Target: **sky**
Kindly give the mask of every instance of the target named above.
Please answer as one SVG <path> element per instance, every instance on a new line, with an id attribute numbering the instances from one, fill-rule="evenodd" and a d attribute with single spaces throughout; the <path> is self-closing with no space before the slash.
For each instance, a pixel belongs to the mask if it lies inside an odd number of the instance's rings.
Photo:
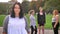
<path id="1" fill-rule="evenodd" d="M 0 2 L 7 2 L 11 0 L 9 0 L 0 0 Z M 22 2 L 22 0 L 16 0 L 19 1 L 21 4 Z M 32 0 L 28 0 L 30 1 Z"/>

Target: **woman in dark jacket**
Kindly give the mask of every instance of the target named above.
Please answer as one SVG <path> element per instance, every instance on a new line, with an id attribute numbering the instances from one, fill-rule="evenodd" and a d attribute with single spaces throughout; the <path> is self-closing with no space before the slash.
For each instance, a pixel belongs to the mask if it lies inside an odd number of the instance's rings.
<path id="1" fill-rule="evenodd" d="M 38 24 L 39 27 L 38 26 L 39 30 L 39 34 L 40 34 L 40 29 L 41 31 L 40 27 L 41 29 L 42 27 L 42 33 L 44 34 L 44 30 L 45 18 L 45 13 L 43 12 L 43 8 L 41 7 L 38 9 L 40 10 L 37 16 Z"/>

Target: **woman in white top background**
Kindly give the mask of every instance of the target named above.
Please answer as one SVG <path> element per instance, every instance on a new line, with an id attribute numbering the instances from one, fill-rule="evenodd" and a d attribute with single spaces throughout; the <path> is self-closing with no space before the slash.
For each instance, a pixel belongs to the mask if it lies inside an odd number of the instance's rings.
<path id="1" fill-rule="evenodd" d="M 37 34 L 37 32 L 36 21 L 34 16 L 35 12 L 34 10 L 30 10 L 29 12 L 30 16 L 30 22 L 31 30 L 31 34 L 33 34 L 34 30 L 35 32 L 35 34 Z"/>
<path id="2" fill-rule="evenodd" d="M 11 14 L 7 16 L 4 21 L 3 32 L 3 34 L 28 34 L 29 32 L 27 21 L 25 17 L 24 16 L 21 4 L 18 2 L 17 2 L 13 5 L 11 13 L 9 13 Z"/>
<path id="3" fill-rule="evenodd" d="M 58 34 L 59 24 L 59 17 L 58 13 L 59 15 L 58 10 L 53 10 L 53 12 L 52 23 L 54 34 Z"/>

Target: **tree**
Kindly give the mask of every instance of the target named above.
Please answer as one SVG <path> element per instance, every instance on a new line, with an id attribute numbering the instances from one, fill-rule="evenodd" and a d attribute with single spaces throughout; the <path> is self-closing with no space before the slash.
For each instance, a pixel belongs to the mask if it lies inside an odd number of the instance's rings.
<path id="1" fill-rule="evenodd" d="M 0 13 L 2 14 L 6 14 L 8 10 L 9 4 L 7 3 L 0 3 Z"/>
<path id="2" fill-rule="evenodd" d="M 28 13 L 29 9 L 29 3 L 31 2 L 27 1 L 23 1 L 22 3 L 23 11 L 26 13 Z"/>
<path id="3" fill-rule="evenodd" d="M 44 8 L 46 11 L 47 9 L 49 13 L 49 10 L 51 12 L 55 9 L 59 10 L 60 12 L 60 0 L 46 0 L 45 3 Z"/>

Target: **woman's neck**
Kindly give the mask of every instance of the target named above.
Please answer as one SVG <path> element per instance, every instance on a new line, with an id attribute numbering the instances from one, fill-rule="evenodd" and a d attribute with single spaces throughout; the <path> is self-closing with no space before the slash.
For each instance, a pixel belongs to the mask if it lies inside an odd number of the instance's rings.
<path id="1" fill-rule="evenodd" d="M 35 16 L 33 14 L 30 15 Z"/>
<path id="2" fill-rule="evenodd" d="M 19 17 L 19 14 L 15 14 L 16 17 Z"/>
<path id="3" fill-rule="evenodd" d="M 43 11 L 40 11 L 40 13 L 43 13 Z"/>

